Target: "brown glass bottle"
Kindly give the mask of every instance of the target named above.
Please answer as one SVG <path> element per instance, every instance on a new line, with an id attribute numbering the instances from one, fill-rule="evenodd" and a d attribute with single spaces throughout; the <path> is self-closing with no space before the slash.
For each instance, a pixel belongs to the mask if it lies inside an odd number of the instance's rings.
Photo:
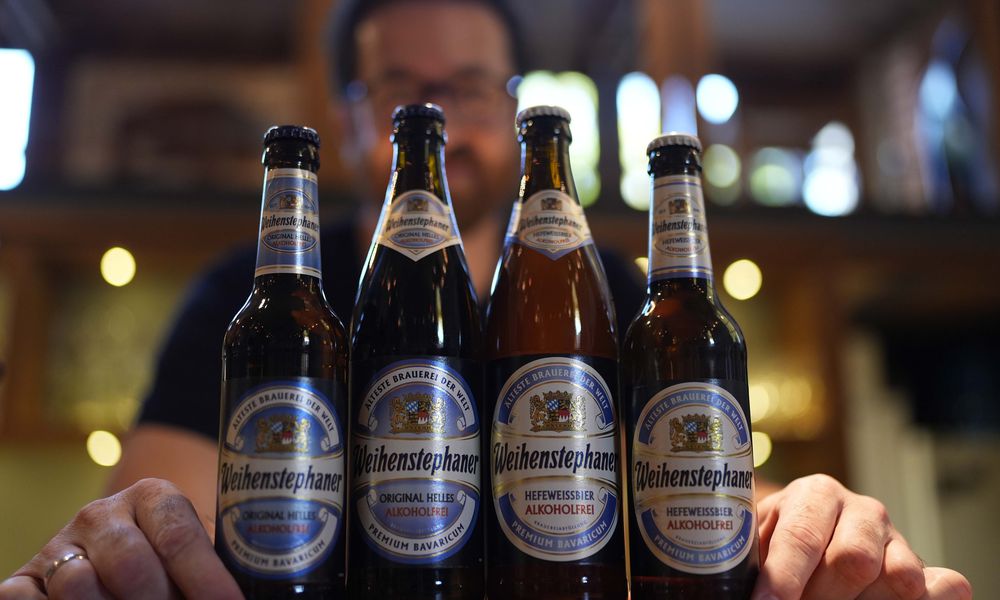
<path id="1" fill-rule="evenodd" d="M 393 116 L 394 159 L 386 198 L 362 276 L 351 327 L 351 473 L 348 586 L 352 600 L 400 598 L 436 600 L 483 599 L 481 419 L 479 401 L 482 379 L 480 315 L 453 212 L 444 169 L 444 116 L 439 107 L 429 104 L 398 107 Z"/>
<path id="2" fill-rule="evenodd" d="M 487 310 L 486 342 L 486 397 L 492 430 L 483 452 L 489 458 L 491 499 L 486 502 L 487 593 L 490 598 L 623 599 L 627 597 L 618 459 L 617 376 L 618 351 L 614 312 L 606 277 L 580 206 L 569 163 L 569 114 L 559 107 L 535 107 L 518 114 L 517 123 L 522 150 L 521 184 Z"/>
<path id="3" fill-rule="evenodd" d="M 625 335 L 621 369 L 628 477 L 631 593 L 633 600 L 678 598 L 693 599 L 749 599 L 758 573 L 758 542 L 753 493 L 753 464 L 747 386 L 746 349 L 741 329 L 719 302 L 714 286 L 700 180 L 700 143 L 696 137 L 676 134 L 656 138 L 647 148 L 652 187 L 647 300 Z"/>
<path id="4" fill-rule="evenodd" d="M 316 175 L 319 165 L 319 136 L 309 128 L 285 126 L 268 129 L 263 157 L 265 177 L 257 261 L 252 292 L 228 328 L 224 337 L 218 502 L 216 520 L 216 550 L 248 598 L 342 598 L 345 590 L 344 497 L 346 487 L 344 414 L 347 388 L 347 343 L 343 326 L 328 304 L 322 289 Z"/>

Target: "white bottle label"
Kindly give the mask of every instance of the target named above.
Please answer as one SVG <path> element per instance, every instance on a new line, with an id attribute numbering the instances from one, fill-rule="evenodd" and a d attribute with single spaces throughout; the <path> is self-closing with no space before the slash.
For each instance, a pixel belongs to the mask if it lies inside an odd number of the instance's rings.
<path id="1" fill-rule="evenodd" d="M 570 252 L 593 242 L 590 230 L 582 207 L 570 196 L 558 190 L 543 190 L 532 195 L 523 202 L 515 202 L 507 232 L 507 238 L 537 251 L 554 260 L 563 256 Z"/>
<path id="2" fill-rule="evenodd" d="M 446 247 L 462 244 L 450 206 L 432 193 L 422 190 L 412 190 L 403 193 L 392 200 L 388 206 L 384 207 L 376 236 L 377 243 L 397 251 L 415 262 Z"/>
<path id="3" fill-rule="evenodd" d="M 480 504 L 480 423 L 474 397 L 463 377 L 443 360 L 405 360 L 392 363 L 374 375 L 361 397 L 353 435 L 352 505 L 361 528 L 356 534 L 362 537 L 372 550 L 392 561 L 415 565 L 430 564 L 446 559 L 462 549 L 474 532 Z"/>
<path id="4" fill-rule="evenodd" d="M 519 550 L 533 557 L 550 561 L 572 561 L 586 558 L 598 552 L 610 541 L 617 525 L 620 502 L 617 467 L 618 455 L 615 445 L 616 414 L 609 386 L 597 371 L 582 361 L 562 356 L 531 361 L 512 374 L 500 391 L 494 415 L 491 458 L 494 504 L 498 520 L 507 539 Z"/>
<path id="5" fill-rule="evenodd" d="M 745 559 L 752 548 L 756 529 L 752 448 L 749 423 L 738 401 L 725 389 L 708 383 L 692 382 L 671 386 L 655 394 L 647 403 L 639 417 L 632 441 L 632 491 L 639 532 L 649 551 L 667 566 L 687 573 L 712 574 L 728 571 Z"/>
<path id="6" fill-rule="evenodd" d="M 653 184 L 651 211 L 651 229 L 648 252 L 649 259 L 648 272 L 649 281 L 673 278 L 703 278 L 712 279 L 713 275 L 701 183 L 699 177 L 685 176 L 656 177 Z"/>
<path id="7" fill-rule="evenodd" d="M 265 180 L 255 276 L 279 273 L 305 274 L 320 278 L 321 274 L 320 234 L 318 208 L 317 175 L 308 170 L 288 168 L 278 168 L 268 170 Z"/>
<path id="8" fill-rule="evenodd" d="M 344 453 L 340 421 L 325 393 L 303 381 L 271 381 L 240 394 L 226 421 L 220 458 L 218 530 L 228 554 L 241 570 L 267 578 L 287 578 L 307 573 L 323 563 L 336 545 L 342 529 L 345 476 Z"/>

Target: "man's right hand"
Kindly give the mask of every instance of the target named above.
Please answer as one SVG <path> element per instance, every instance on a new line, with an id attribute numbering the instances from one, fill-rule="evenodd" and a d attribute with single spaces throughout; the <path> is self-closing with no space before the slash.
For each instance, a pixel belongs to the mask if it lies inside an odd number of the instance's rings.
<path id="1" fill-rule="evenodd" d="M 79 511 L 72 521 L 47 543 L 35 557 L 0 585 L 0 600 L 54 598 L 200 598 L 239 599 L 243 597 L 235 581 L 221 562 L 191 502 L 172 483 L 157 479 L 143 479 L 115 495 L 92 502 Z M 60 565 L 50 572 L 56 562 Z"/>

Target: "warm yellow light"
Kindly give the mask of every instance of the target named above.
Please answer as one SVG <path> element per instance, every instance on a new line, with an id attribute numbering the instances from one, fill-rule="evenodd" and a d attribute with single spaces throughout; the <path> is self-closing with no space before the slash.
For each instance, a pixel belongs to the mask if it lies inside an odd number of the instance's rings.
<path id="1" fill-rule="evenodd" d="M 767 386 L 763 384 L 754 384 L 749 386 L 749 396 L 751 421 L 756 422 L 766 418 L 771 411 L 773 402 Z"/>
<path id="2" fill-rule="evenodd" d="M 803 416 L 810 412 L 814 404 L 812 390 L 808 380 L 802 377 L 790 377 L 781 382 L 780 394 L 782 401 L 782 412 L 789 418 L 795 419 Z"/>
<path id="3" fill-rule="evenodd" d="M 738 300 L 746 300 L 756 295 L 762 286 L 762 273 L 759 267 L 752 261 L 748 259 L 740 259 L 729 265 L 726 269 L 723 276 L 723 285 L 728 294 Z"/>
<path id="4" fill-rule="evenodd" d="M 119 247 L 114 247 L 105 252 L 100 262 L 101 273 L 106 282 L 113 286 L 120 287 L 126 285 L 131 282 L 135 275 L 136 271 L 136 263 L 132 254 L 126 249 Z"/>
<path id="5" fill-rule="evenodd" d="M 773 446 L 771 438 L 767 433 L 756 431 L 752 433 L 753 456 L 755 468 L 763 465 L 770 457 L 772 452 Z"/>
<path id="6" fill-rule="evenodd" d="M 644 276 L 648 274 L 648 257 L 638 257 L 634 259 L 634 263 L 642 272 Z"/>
<path id="7" fill-rule="evenodd" d="M 90 457 L 98 465 L 110 467 L 118 463 L 122 452 L 121 445 L 117 437 L 108 431 L 98 430 L 93 432 L 88 436 L 87 443 L 87 450 Z"/>

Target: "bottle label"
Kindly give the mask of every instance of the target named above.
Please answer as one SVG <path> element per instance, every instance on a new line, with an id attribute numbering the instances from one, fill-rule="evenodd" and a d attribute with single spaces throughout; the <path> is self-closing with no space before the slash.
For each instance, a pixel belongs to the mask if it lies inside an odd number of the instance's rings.
<path id="1" fill-rule="evenodd" d="M 344 452 L 340 419 L 329 398 L 333 383 L 309 378 L 270 381 L 241 393 L 234 389 L 229 390 L 231 409 L 225 420 L 220 460 L 218 532 L 233 564 L 254 576 L 270 579 L 292 578 L 309 572 L 324 562 L 337 543 L 341 532 L 345 483 Z"/>
<path id="2" fill-rule="evenodd" d="M 648 281 L 675 278 L 713 278 L 703 197 L 700 178 L 691 176 L 668 176 L 655 179 L 653 184 L 648 255 Z"/>
<path id="3" fill-rule="evenodd" d="M 647 547 L 663 564 L 683 572 L 699 574 L 715 574 L 731 570 L 749 555 L 755 537 L 754 484 L 750 426 L 738 401 L 725 389 L 709 383 L 691 382 L 671 386 L 658 392 L 647 402 L 638 419 L 632 442 L 632 491 L 639 531 Z"/>
<path id="4" fill-rule="evenodd" d="M 268 170 L 265 181 L 255 276 L 278 273 L 305 274 L 321 278 L 320 241 L 317 177 L 315 173 L 304 169 L 282 168 Z"/>
<path id="5" fill-rule="evenodd" d="M 415 262 L 446 247 L 462 244 L 450 206 L 432 193 L 424 190 L 412 190 L 403 193 L 393 199 L 383 211 L 376 239 L 377 243 L 397 251 Z"/>
<path id="6" fill-rule="evenodd" d="M 506 237 L 510 240 L 533 249 L 554 260 L 588 244 L 593 244 L 592 236 L 584 214 L 583 207 L 570 196 L 558 190 L 543 190 L 532 195 L 523 202 L 514 203 Z"/>
<path id="7" fill-rule="evenodd" d="M 466 381 L 445 359 L 395 361 L 373 376 L 361 396 L 353 434 L 352 473 L 352 505 L 357 517 L 358 533 L 376 553 L 393 561 L 417 565 L 439 562 L 460 551 L 475 531 L 480 504 L 480 422 L 476 402 Z"/>
<path id="8" fill-rule="evenodd" d="M 505 537 L 519 550 L 535 558 L 552 561 L 572 561 L 586 558 L 600 551 L 611 539 L 619 519 L 618 458 L 615 437 L 617 423 L 613 398 L 608 385 L 600 373 L 582 360 L 564 357 L 550 357 L 531 361 L 513 373 L 502 387 L 498 396 L 494 417 L 491 458 L 494 508 Z"/>

